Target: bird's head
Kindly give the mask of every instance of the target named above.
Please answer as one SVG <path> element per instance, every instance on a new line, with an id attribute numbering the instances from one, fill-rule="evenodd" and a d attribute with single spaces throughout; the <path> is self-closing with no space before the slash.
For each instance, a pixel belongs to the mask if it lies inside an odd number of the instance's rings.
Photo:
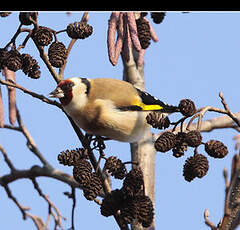
<path id="1" fill-rule="evenodd" d="M 50 97 L 59 98 L 60 101 L 63 106 L 66 106 L 70 103 L 75 100 L 79 102 L 84 100 L 81 99 L 84 99 L 89 90 L 89 80 L 85 78 L 73 77 L 74 78 L 70 78 L 60 81 L 55 90 L 50 93 L 49 96 Z"/>

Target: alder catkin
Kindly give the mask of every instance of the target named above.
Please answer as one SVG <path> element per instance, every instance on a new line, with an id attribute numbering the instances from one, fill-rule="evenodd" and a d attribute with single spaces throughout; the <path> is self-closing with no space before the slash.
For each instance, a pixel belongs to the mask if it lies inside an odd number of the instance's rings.
<path id="1" fill-rule="evenodd" d="M 8 88 L 9 112 L 9 120 L 10 124 L 14 125 L 14 124 L 16 120 L 17 115 L 16 102 L 16 88 L 14 87 L 9 86 L 6 88 Z M 16 82 L 16 77 L 15 72 L 10 70 L 6 67 L 4 67 L 4 73 L 6 81 L 15 82 Z"/>
<path id="2" fill-rule="evenodd" d="M 1 90 L 1 85 L 0 87 L 0 128 L 3 128 L 4 126 L 4 111 L 3 102 Z"/>
<path id="3" fill-rule="evenodd" d="M 132 41 L 132 43 L 135 49 L 139 52 L 141 49 L 142 48 L 139 40 L 137 32 L 137 28 L 134 12 L 128 12 L 126 13 L 127 15 L 127 20 L 129 27 L 130 36 Z"/>

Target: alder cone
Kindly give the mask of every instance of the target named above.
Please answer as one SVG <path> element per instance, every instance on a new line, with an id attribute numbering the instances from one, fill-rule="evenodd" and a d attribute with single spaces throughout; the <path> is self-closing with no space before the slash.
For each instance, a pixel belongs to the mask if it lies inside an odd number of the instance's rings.
<path id="1" fill-rule="evenodd" d="M 228 153 L 228 150 L 226 146 L 221 142 L 217 140 L 210 140 L 206 143 L 205 144 L 205 150 L 208 154 L 210 156 L 216 158 L 221 158 L 225 157 Z"/>
<path id="2" fill-rule="evenodd" d="M 111 157 L 107 158 L 106 163 L 105 161 L 105 165 L 104 167 L 109 170 L 109 171 L 114 178 L 118 179 L 122 179 L 126 176 L 127 172 L 125 165 L 123 164 L 121 160 L 113 156 L 109 156 Z"/>
<path id="3" fill-rule="evenodd" d="M 59 68 L 63 66 L 65 61 L 67 57 L 67 50 L 65 46 L 62 42 L 53 42 L 50 46 L 48 50 L 49 62 L 50 62 L 52 66 Z"/>
<path id="4" fill-rule="evenodd" d="M 39 69 L 40 69 L 40 66 L 39 66 L 37 61 L 31 56 L 28 54 L 23 54 L 21 55 L 22 61 L 22 70 L 24 73 L 25 74 L 34 79 L 38 79 L 40 77 L 40 73 L 41 73 Z"/>
<path id="5" fill-rule="evenodd" d="M 189 117 L 187 116 L 191 116 L 196 112 L 196 108 L 195 105 L 193 101 L 189 99 L 182 99 L 179 104 L 178 106 L 180 110 L 180 111 L 183 115 Z"/>
<path id="6" fill-rule="evenodd" d="M 35 22 L 37 20 L 38 12 L 20 12 L 19 15 L 19 22 L 20 20 L 21 24 L 26 25 L 30 25 L 34 22 L 30 19 L 32 18 Z"/>
<path id="7" fill-rule="evenodd" d="M 3 61 L 3 66 L 5 66 L 10 70 L 15 72 L 20 69 L 21 69 L 22 65 L 22 60 L 21 55 L 17 50 L 13 49 L 9 51 L 5 54 Z"/>
<path id="8" fill-rule="evenodd" d="M 197 130 L 193 130 L 189 132 L 186 135 L 186 139 L 185 139 L 188 145 L 188 146 L 192 147 L 196 147 L 200 145 L 202 142 L 202 138 L 201 133 Z"/>
<path id="9" fill-rule="evenodd" d="M 88 37 L 92 34 L 94 28 L 85 22 L 75 22 L 68 25 L 66 31 L 69 37 L 73 39 L 84 39 Z"/>
<path id="10" fill-rule="evenodd" d="M 166 152 L 173 148 L 175 146 L 176 142 L 176 135 L 173 133 L 169 131 L 162 133 L 155 142 L 155 144 L 154 145 L 156 150 L 160 152 Z"/>
<path id="11" fill-rule="evenodd" d="M 50 28 L 42 26 L 38 26 L 40 27 L 38 29 L 34 29 L 32 35 L 32 37 L 36 44 L 40 46 L 47 46 L 52 42 L 53 36 L 52 30 Z"/>
<path id="12" fill-rule="evenodd" d="M 148 124 L 150 124 L 153 128 L 162 129 L 164 128 L 165 129 L 169 127 L 170 125 L 170 121 L 168 117 L 169 116 L 163 116 L 163 114 L 158 112 L 152 112 L 148 114 L 146 118 Z"/>
<path id="13" fill-rule="evenodd" d="M 166 14 L 165 12 L 151 12 L 151 18 L 152 18 L 154 23 L 159 24 L 162 22 Z"/>
<path id="14" fill-rule="evenodd" d="M 184 164 L 183 175 L 186 181 L 190 182 L 191 181 L 196 177 L 201 178 L 206 175 L 209 168 L 209 164 L 207 159 L 204 155 L 200 154 L 194 154 L 194 156 L 188 158 Z"/>
<path id="15" fill-rule="evenodd" d="M 116 214 L 119 209 L 120 209 L 122 205 L 124 200 L 124 196 L 122 192 L 122 190 L 116 189 L 117 190 L 112 190 L 111 193 L 107 194 L 102 201 L 102 203 L 100 209 L 102 215 L 107 217 L 112 215 Z"/>
<path id="16" fill-rule="evenodd" d="M 92 167 L 90 163 L 86 160 L 84 159 L 82 159 L 78 161 L 76 165 L 76 162 L 75 165 L 73 169 L 73 176 L 76 181 L 82 186 L 87 186 L 90 182 L 92 178 Z"/>
<path id="17" fill-rule="evenodd" d="M 83 188 L 83 192 L 84 196 L 87 200 L 91 200 L 90 201 L 95 199 L 100 193 L 103 187 L 102 186 L 102 182 L 100 178 L 97 174 L 97 173 L 94 172 L 93 174 L 92 172 L 92 176 L 90 182 L 86 184 Z"/>
<path id="18" fill-rule="evenodd" d="M 135 198 L 134 202 L 136 207 L 136 217 L 139 223 L 142 223 L 142 226 L 146 228 L 151 226 L 151 225 L 153 221 L 154 215 L 154 211 L 153 204 L 150 198 L 151 197 L 145 196 L 147 195 L 143 195 Z"/>
<path id="19" fill-rule="evenodd" d="M 128 174 L 126 176 L 124 180 L 122 189 L 124 194 L 127 196 L 125 197 L 133 197 L 138 194 L 142 192 L 143 190 L 144 181 L 143 178 L 143 174 L 140 168 L 135 168 L 131 170 L 130 170 Z"/>
<path id="20" fill-rule="evenodd" d="M 138 35 L 139 40 L 142 48 L 145 49 L 149 47 L 151 38 L 150 28 L 149 24 L 145 19 L 140 17 L 140 18 L 136 20 L 137 29 Z"/>

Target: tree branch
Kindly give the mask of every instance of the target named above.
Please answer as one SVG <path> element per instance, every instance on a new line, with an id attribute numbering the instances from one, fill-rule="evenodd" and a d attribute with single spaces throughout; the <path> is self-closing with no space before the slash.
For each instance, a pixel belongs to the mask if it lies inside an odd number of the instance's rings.
<path id="1" fill-rule="evenodd" d="M 59 226 L 62 230 L 63 228 L 63 227 L 61 223 L 61 221 L 62 217 L 65 221 L 66 219 L 66 218 L 62 216 L 59 210 L 54 203 L 50 200 L 48 196 L 43 193 L 38 184 L 35 177 L 32 177 L 31 179 L 35 189 L 42 198 L 48 203 L 50 211 L 53 208 L 55 211 L 57 215 L 57 218 L 52 212 L 52 211 L 50 212 L 52 215 L 55 221 L 56 225 L 57 226 Z"/>
<path id="2" fill-rule="evenodd" d="M 34 165 L 29 169 L 22 170 L 18 170 L 18 169 L 8 174 L 4 175 L 0 177 L 0 185 L 4 186 L 5 184 L 9 184 L 17 180 L 22 179 L 28 179 L 33 177 L 47 177 L 51 178 L 56 179 L 67 184 L 72 187 L 76 188 L 80 188 L 79 183 L 76 182 L 72 176 L 66 173 L 54 168 L 50 168 L 45 166 L 42 167 L 38 165 Z"/>
<path id="3" fill-rule="evenodd" d="M 27 89 L 20 85 L 16 83 L 11 81 L 7 81 L 0 79 L 0 84 L 1 84 L 19 89 L 25 93 L 32 96 L 33 97 L 38 99 L 45 103 L 50 104 L 56 106 L 61 109 L 63 109 L 61 105 L 61 104 L 54 100 L 51 100 L 46 97 L 43 95 L 41 95 Z"/>
<path id="4" fill-rule="evenodd" d="M 198 130 L 201 132 L 209 132 L 216 129 L 233 128 L 235 128 L 234 122 L 231 117 L 227 116 L 223 116 L 217 117 L 203 121 L 201 123 L 201 128 Z M 191 125 L 188 124 L 190 123 L 183 123 L 183 129 L 194 130 L 196 130 L 198 125 L 198 123 L 191 123 Z M 162 132 L 161 132 L 157 134 L 153 134 L 153 140 L 156 141 L 159 136 L 160 136 Z M 240 119 L 240 112 L 238 112 L 233 114 L 238 119 Z M 175 128 L 175 132 L 179 132 L 180 131 L 180 127 Z M 169 129 L 169 131 L 171 130 L 173 129 Z"/>

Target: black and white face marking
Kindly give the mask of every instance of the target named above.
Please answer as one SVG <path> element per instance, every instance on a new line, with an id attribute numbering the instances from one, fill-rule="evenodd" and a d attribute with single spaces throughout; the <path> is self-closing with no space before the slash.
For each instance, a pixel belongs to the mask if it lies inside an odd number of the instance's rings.
<path id="1" fill-rule="evenodd" d="M 83 82 L 86 86 L 86 92 L 85 92 L 88 96 L 90 89 L 90 83 L 88 79 L 86 78 L 81 78 L 82 84 Z"/>

